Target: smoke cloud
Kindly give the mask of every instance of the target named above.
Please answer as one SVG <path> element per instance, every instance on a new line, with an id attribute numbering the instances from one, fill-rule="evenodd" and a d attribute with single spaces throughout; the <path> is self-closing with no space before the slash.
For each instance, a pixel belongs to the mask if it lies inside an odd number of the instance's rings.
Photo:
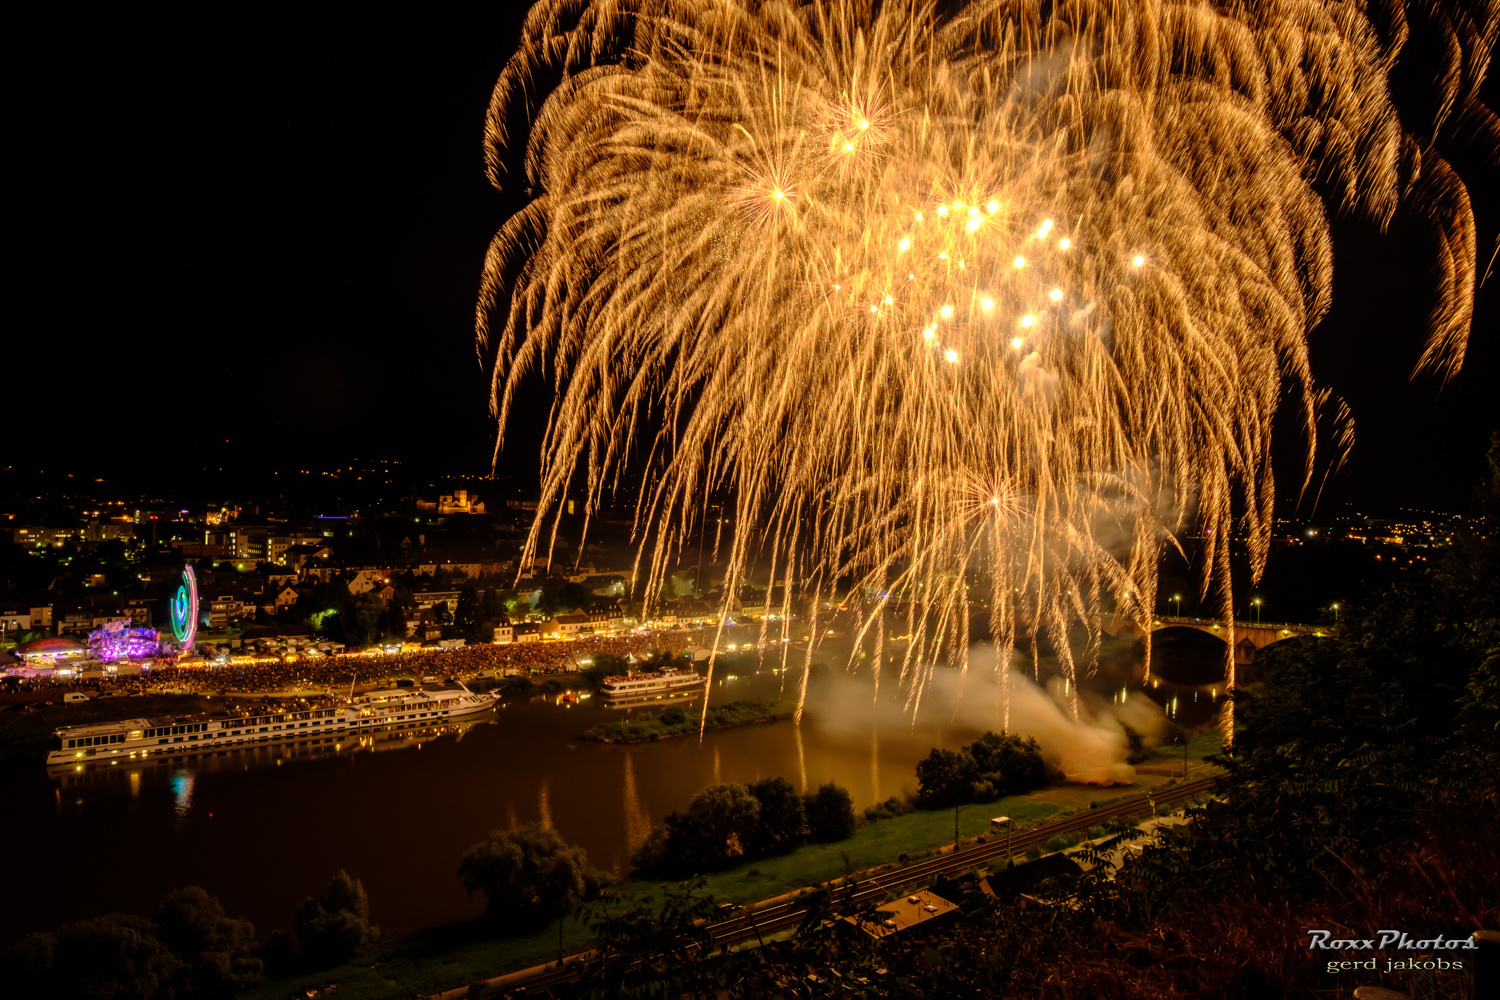
<path id="1" fill-rule="evenodd" d="M 1114 704 L 1085 692 L 1081 699 L 1079 719 L 1073 719 L 1066 708 L 1063 678 L 1053 677 L 1043 688 L 1012 666 L 1005 679 L 995 669 L 995 647 L 978 644 L 970 649 L 968 672 L 937 668 L 928 678 L 919 708 L 913 713 L 902 692 L 885 685 L 877 699 L 869 677 L 840 674 L 822 679 L 810 690 L 807 704 L 819 727 L 853 738 L 868 738 L 873 723 L 883 740 L 910 741 L 954 749 L 987 730 L 1004 731 L 1036 739 L 1047 762 L 1072 782 L 1129 782 L 1136 772 L 1126 761 L 1128 747 L 1122 726 L 1128 726 L 1153 743 L 1164 729 L 1164 716 L 1156 704 L 1142 694 Z M 1006 722 L 1007 688 L 1009 695 L 1009 726 Z"/>

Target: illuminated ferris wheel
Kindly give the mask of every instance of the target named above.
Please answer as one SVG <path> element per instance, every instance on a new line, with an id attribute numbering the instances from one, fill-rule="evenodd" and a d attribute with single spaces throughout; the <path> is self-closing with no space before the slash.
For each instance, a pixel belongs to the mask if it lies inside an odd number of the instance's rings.
<path id="1" fill-rule="evenodd" d="M 195 575 L 191 564 L 186 564 L 183 570 L 181 583 L 176 593 L 170 600 L 170 619 L 174 638 L 182 650 L 191 650 L 196 631 L 199 603 Z"/>

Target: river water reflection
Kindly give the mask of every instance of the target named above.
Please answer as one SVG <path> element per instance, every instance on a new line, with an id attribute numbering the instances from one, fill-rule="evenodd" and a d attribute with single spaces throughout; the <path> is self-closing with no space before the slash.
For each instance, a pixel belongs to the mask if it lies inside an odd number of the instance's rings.
<path id="1" fill-rule="evenodd" d="M 892 684 L 876 706 L 866 683 L 825 681 L 824 700 L 797 725 L 788 720 L 680 739 L 626 746 L 602 745 L 578 738 L 587 727 L 623 716 L 596 696 L 568 706 L 551 696 L 504 704 L 471 724 L 383 737 L 361 746 L 262 746 L 185 760 L 54 773 L 39 764 L 0 767 L 9 899 L 23 903 L 0 908 L 0 948 L 30 931 L 107 912 L 151 912 L 167 890 L 199 884 L 264 933 L 289 926 L 296 906 L 341 868 L 365 881 L 376 922 L 388 931 L 410 930 L 479 914 L 481 900 L 467 900 L 454 874 L 461 853 L 491 829 L 540 819 L 583 848 L 594 866 L 623 870 L 631 850 L 655 824 L 708 783 L 783 776 L 803 790 L 833 779 L 850 790 L 858 808 L 914 788 L 915 763 L 934 745 L 952 745 L 970 733 L 953 723 L 955 705 L 932 697 L 915 719 L 903 714 Z M 780 694 L 784 676 L 769 671 L 717 680 L 709 697 L 715 702 Z"/>

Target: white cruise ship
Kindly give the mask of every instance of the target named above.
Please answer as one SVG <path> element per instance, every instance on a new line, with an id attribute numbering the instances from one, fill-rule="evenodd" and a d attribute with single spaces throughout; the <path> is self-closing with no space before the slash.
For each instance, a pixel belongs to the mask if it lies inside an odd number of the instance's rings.
<path id="1" fill-rule="evenodd" d="M 706 679 L 694 670 L 667 670 L 659 673 L 636 673 L 606 677 L 602 685 L 602 692 L 609 697 L 636 697 L 644 695 L 658 695 L 694 688 L 702 688 Z"/>
<path id="2" fill-rule="evenodd" d="M 345 733 L 352 735 L 387 726 L 442 723 L 481 713 L 496 704 L 494 694 L 475 694 L 462 685 L 438 690 L 396 689 L 372 692 L 353 698 L 341 707 L 280 711 L 261 714 L 230 712 L 175 717 L 130 719 L 118 722 L 64 727 L 55 730 L 48 748 L 47 764 L 89 764 L 255 743 L 295 740 Z"/>

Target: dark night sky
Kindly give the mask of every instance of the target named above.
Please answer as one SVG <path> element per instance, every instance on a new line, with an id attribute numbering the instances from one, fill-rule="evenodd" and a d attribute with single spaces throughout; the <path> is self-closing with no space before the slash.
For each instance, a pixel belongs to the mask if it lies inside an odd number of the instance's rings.
<path id="1" fill-rule="evenodd" d="M 195 461 L 269 468 L 358 457 L 424 460 L 457 473 L 487 470 L 492 436 L 472 335 L 473 304 L 486 243 L 515 204 L 488 186 L 482 171 L 481 131 L 491 88 L 518 37 L 522 5 L 502 2 L 481 10 L 413 9 L 377 22 L 329 10 L 275 19 L 247 15 L 206 20 L 131 11 L 81 23 L 67 11 L 9 40 L 33 68 L 15 83 L 10 149 L 25 182 L 12 185 L 15 309 L 7 339 L 8 462 L 62 463 L 88 474 L 123 459 L 160 467 L 168 481 Z M 1325 496 L 1325 505 L 1461 507 L 1481 472 L 1488 433 L 1499 424 L 1496 278 L 1482 292 L 1467 366 L 1444 391 L 1432 377 L 1409 381 L 1428 301 L 1430 245 L 1418 226 L 1400 221 L 1387 236 L 1347 219 L 1337 224 L 1335 310 L 1312 335 L 1314 371 L 1352 405 L 1359 435 L 1349 466 Z M 1483 259 L 1493 252 L 1499 193 L 1494 165 L 1459 164 L 1479 202 Z M 1297 463 L 1279 463 L 1286 483 Z"/>

